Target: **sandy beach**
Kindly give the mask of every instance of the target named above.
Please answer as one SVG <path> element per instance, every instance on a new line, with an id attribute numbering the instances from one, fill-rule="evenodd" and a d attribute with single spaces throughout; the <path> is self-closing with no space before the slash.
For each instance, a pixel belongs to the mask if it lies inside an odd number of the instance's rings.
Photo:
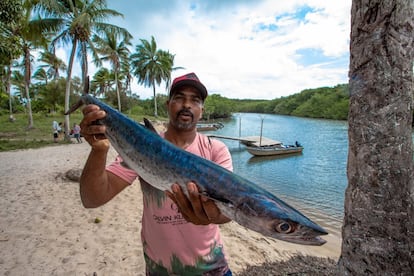
<path id="1" fill-rule="evenodd" d="M 82 168 L 89 153 L 89 145 L 85 142 L 81 144 L 65 144 L 38 149 L 4 152 L 0 152 L 0 191 L 1 195 L 0 208 L 0 275 L 144 275 L 144 262 L 140 237 L 140 220 L 142 209 L 142 198 L 140 188 L 137 181 L 106 205 L 95 209 L 86 209 L 81 205 L 78 184 L 65 178 L 65 173 L 69 170 Z M 340 229 L 329 227 L 322 221 L 322 225 L 331 233 L 324 237 L 328 242 L 320 247 L 298 245 L 275 240 L 248 230 L 234 222 L 221 226 L 226 252 L 231 268 L 235 275 L 241 272 L 249 265 L 259 265 L 265 262 L 273 262 L 277 260 L 285 260 L 296 253 L 336 259 L 339 257 L 341 244 Z M 111 150 L 108 159 L 113 160 L 117 153 Z"/>

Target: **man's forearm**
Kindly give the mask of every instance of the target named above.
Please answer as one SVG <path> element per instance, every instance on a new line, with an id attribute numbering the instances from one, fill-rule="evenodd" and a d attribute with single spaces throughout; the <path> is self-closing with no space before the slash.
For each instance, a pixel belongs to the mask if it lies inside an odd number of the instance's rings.
<path id="1" fill-rule="evenodd" d="M 108 177 L 107 173 L 105 169 L 106 165 L 107 151 L 103 150 L 96 150 L 92 149 L 83 170 L 80 180 L 80 192 L 81 198 L 83 205 L 87 208 L 91 208 L 98 207 L 102 205 L 108 201 L 113 196 L 109 196 L 109 184 Z"/>

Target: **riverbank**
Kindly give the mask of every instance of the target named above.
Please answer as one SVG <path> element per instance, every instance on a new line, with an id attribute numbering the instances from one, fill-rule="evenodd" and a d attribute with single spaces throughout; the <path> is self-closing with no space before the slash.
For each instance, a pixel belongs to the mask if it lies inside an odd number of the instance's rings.
<path id="1" fill-rule="evenodd" d="M 95 209 L 84 209 L 80 201 L 78 184 L 65 178 L 65 173 L 71 169 L 81 169 L 89 153 L 88 143 L 82 143 L 16 151 L 0 152 L 0 192 L 2 196 L 0 206 L 0 253 L 0 275 L 93 275 L 95 271 L 97 275 L 143 275 L 144 263 L 140 238 L 140 220 L 142 209 L 142 197 L 139 185 L 133 184 L 106 205 Z M 329 242 L 321 247 L 301 246 L 264 237 L 232 222 L 221 227 L 227 255 L 232 269 L 235 275 L 241 273 L 246 267 L 288 259 L 296 253 L 321 257 L 329 257 L 335 260 L 339 257 L 341 243 L 340 230 L 329 226 L 329 221 L 323 222 L 323 217 L 321 224 L 329 229 L 330 235 L 323 237 Z M 112 160 L 117 155 L 112 149 L 107 159 Z"/>

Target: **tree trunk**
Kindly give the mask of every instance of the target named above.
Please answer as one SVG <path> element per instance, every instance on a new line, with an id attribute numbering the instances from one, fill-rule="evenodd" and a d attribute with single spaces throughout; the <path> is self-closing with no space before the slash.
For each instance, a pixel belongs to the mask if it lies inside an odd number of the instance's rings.
<path id="1" fill-rule="evenodd" d="M 82 83 L 82 87 L 86 86 L 85 85 L 85 83 L 88 79 L 88 68 L 87 43 L 86 41 L 82 41 L 80 42 L 81 52 L 81 59 Z"/>
<path id="2" fill-rule="evenodd" d="M 6 91 L 9 97 L 9 121 L 14 123 L 15 119 L 13 115 L 13 108 L 12 103 L 13 103 L 11 91 L 11 82 L 12 64 L 12 60 L 11 60 L 9 65 L 7 66 L 6 73 L 5 81 Z"/>
<path id="3" fill-rule="evenodd" d="M 28 124 L 27 129 L 32 129 L 34 126 L 32 110 L 31 105 L 31 100 L 29 90 L 31 79 L 31 64 L 30 60 L 31 60 L 30 50 L 28 45 L 25 45 L 24 50 L 24 55 L 25 55 L 24 59 L 25 73 L 24 71 L 25 83 L 25 93 L 26 105 L 28 113 Z"/>
<path id="4" fill-rule="evenodd" d="M 352 8 L 349 82 L 350 88 L 349 131 L 348 178 L 349 184 L 346 191 L 342 251 L 338 267 L 340 275 L 414 275 L 414 199 L 412 138 L 413 72 L 414 4 L 413 0 L 353 0 Z"/>
<path id="5" fill-rule="evenodd" d="M 117 70 L 116 68 L 114 73 L 115 75 L 116 94 L 117 96 L 118 108 L 119 112 L 122 112 L 121 108 L 121 104 L 120 91 L 118 83 L 118 75 Z"/>
<path id="6" fill-rule="evenodd" d="M 155 83 L 153 80 L 152 85 L 153 89 L 154 103 L 154 116 L 157 117 L 158 117 L 157 103 L 156 92 Z"/>
<path id="7" fill-rule="evenodd" d="M 77 40 L 73 38 L 72 48 L 68 65 L 67 76 L 65 94 L 65 112 L 68 112 L 70 107 L 69 105 L 70 103 L 70 99 L 71 79 L 72 71 L 77 44 Z M 65 140 L 70 141 L 70 133 L 69 129 L 70 125 L 70 115 L 68 114 L 69 115 L 65 115 L 65 122 L 64 126 L 65 132 Z"/>

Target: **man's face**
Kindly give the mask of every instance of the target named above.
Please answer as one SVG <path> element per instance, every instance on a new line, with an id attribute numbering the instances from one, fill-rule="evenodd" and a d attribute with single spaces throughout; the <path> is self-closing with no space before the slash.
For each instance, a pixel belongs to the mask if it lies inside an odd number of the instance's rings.
<path id="1" fill-rule="evenodd" d="M 195 88 L 188 86 L 184 86 L 179 89 L 175 92 L 167 103 L 167 107 L 169 115 L 170 124 L 178 129 L 182 130 L 186 130 L 195 129 L 197 122 L 201 119 L 203 111 L 203 101 L 200 96 L 200 94 Z"/>

